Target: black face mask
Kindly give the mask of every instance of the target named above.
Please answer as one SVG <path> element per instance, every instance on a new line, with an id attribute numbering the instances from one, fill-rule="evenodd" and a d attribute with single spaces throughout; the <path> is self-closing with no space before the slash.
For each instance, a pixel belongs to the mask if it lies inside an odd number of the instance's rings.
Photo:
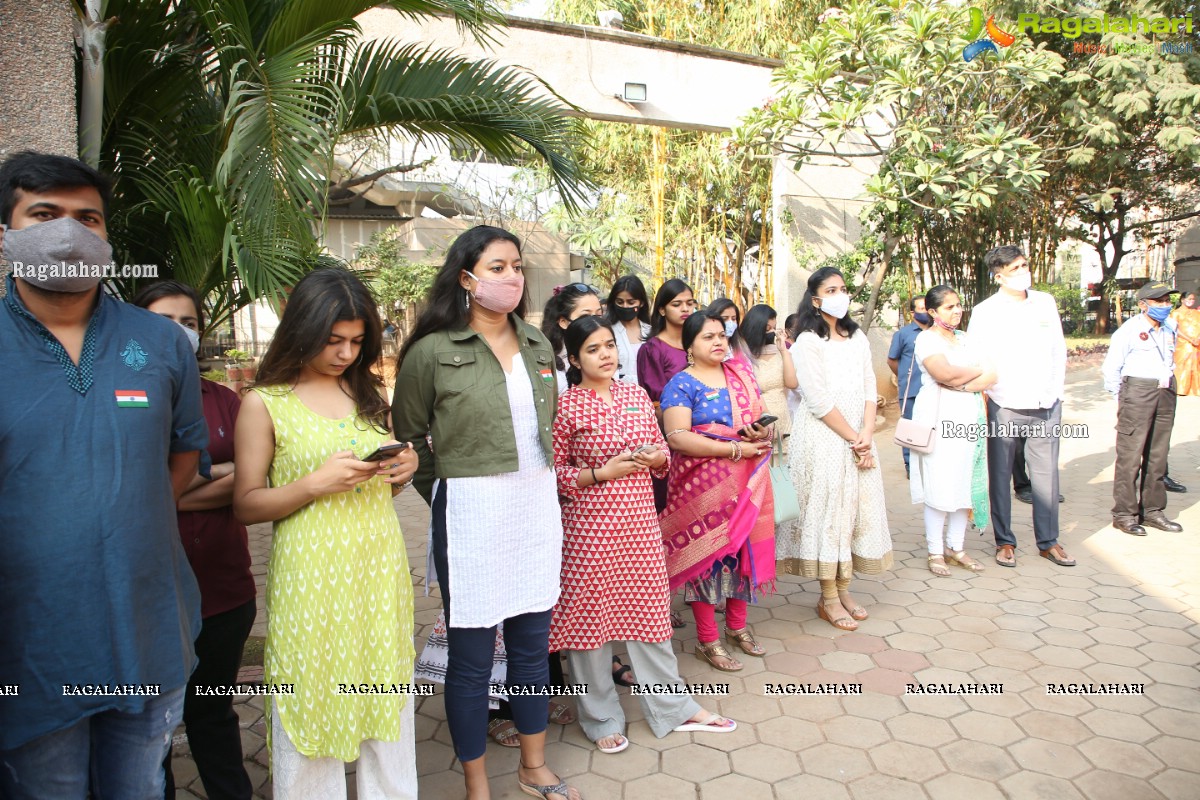
<path id="1" fill-rule="evenodd" d="M 637 316 L 639 309 L 638 307 L 628 307 L 616 306 L 615 311 L 616 317 L 623 322 L 628 322 L 634 320 Z"/>
<path id="2" fill-rule="evenodd" d="M 775 343 L 776 339 L 776 331 L 769 331 L 764 333 L 764 344 L 770 345 Z"/>

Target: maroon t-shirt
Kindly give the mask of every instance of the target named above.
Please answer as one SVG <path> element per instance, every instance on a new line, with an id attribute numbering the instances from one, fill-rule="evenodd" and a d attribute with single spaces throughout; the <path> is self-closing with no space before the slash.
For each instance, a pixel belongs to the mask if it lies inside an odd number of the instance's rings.
<path id="1" fill-rule="evenodd" d="M 256 591 L 251 566 L 246 527 L 237 520 L 231 505 L 211 510 L 178 512 L 178 525 L 183 546 L 200 588 L 202 617 L 206 618 L 241 606 L 255 597 Z M 234 428 L 240 405 L 240 398 L 228 388 L 207 380 L 201 380 L 203 410 L 209 431 L 208 451 L 213 464 L 232 462 L 234 458 Z"/>

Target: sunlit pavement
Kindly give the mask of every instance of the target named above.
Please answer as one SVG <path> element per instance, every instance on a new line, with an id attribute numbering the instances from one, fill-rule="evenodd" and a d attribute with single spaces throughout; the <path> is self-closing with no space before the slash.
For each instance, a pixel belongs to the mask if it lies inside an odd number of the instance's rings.
<path id="1" fill-rule="evenodd" d="M 1062 569 L 1037 556 L 1029 507 L 1013 500 L 1019 546 L 1017 569 L 1001 568 L 992 559 L 991 535 L 968 534 L 968 551 L 987 566 L 981 576 L 953 566 L 950 579 L 928 573 L 920 508 L 910 503 L 899 450 L 890 444 L 890 428 L 879 433 L 896 561 L 891 574 L 855 580 L 852 590 L 872 615 L 855 633 L 842 633 L 815 617 L 816 581 L 780 580 L 777 593 L 750 610 L 752 629 L 769 654 L 763 659 L 746 657 L 740 674 L 718 673 L 693 656 L 696 640 L 689 613 L 674 640 L 682 676 L 693 683 L 729 683 L 729 696 L 699 700 L 741 724 L 731 735 L 680 734 L 654 739 L 635 698 L 625 697 L 631 747 L 618 755 L 602 755 L 575 726 L 549 726 L 548 764 L 591 800 L 727 800 L 732 797 L 836 800 L 840 798 L 962 800 L 1069 798 L 1132 800 L 1200 798 L 1200 426 L 1200 398 L 1180 398 L 1170 459 L 1172 476 L 1189 487 L 1188 494 L 1170 494 L 1167 512 L 1185 531 L 1132 537 L 1110 527 L 1115 402 L 1102 390 L 1096 363 L 1071 369 L 1063 422 L 1087 424 L 1089 437 L 1061 442 L 1062 544 L 1080 565 Z M 461 769 L 454 758 L 441 694 L 417 701 L 417 754 L 422 798 L 457 800 L 463 796 Z M 414 576 L 418 649 L 436 618 L 439 600 L 424 596 L 426 506 L 411 489 L 396 500 Z M 260 700 L 238 702 L 247 768 L 260 797 L 271 797 Z M 516 787 L 517 751 L 489 743 L 488 765 L 496 800 L 521 797 Z M 767 696 L 766 684 L 862 684 L 862 695 Z M 904 694 L 908 684 L 1002 684 L 1001 695 L 944 696 Z M 180 798 L 205 797 L 180 730 L 174 766 Z M 1046 684 L 1144 684 L 1144 695 L 1051 695 Z M 253 633 L 265 635 L 262 586 L 270 544 L 269 525 L 250 529 L 261 611 Z"/>

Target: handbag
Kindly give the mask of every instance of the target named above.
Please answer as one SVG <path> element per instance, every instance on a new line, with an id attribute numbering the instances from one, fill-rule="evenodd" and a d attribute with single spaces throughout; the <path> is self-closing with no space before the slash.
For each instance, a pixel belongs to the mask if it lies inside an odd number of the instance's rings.
<path id="1" fill-rule="evenodd" d="M 902 416 L 897 422 L 893 440 L 896 445 L 907 448 L 911 451 L 923 455 L 929 454 L 933 451 L 935 430 L 933 425 L 925 425 L 903 417 L 905 406 L 903 400 L 901 404 Z M 905 381 L 905 390 L 910 384 L 915 352 Z M 941 389 L 939 385 L 938 398 L 939 407 Z M 904 402 L 909 398 L 905 397 Z"/>
<path id="2" fill-rule="evenodd" d="M 800 509 L 798 497 L 787 466 L 776 462 L 781 452 L 781 437 L 777 434 L 769 473 L 772 487 L 774 506 L 774 520 L 777 525 L 787 522 L 798 520 L 800 516 Z"/>

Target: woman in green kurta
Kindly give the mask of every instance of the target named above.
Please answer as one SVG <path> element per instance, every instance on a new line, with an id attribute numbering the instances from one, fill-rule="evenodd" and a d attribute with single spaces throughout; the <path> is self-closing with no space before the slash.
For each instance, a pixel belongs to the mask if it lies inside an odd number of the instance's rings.
<path id="1" fill-rule="evenodd" d="M 417 468 L 411 448 L 376 462 L 361 460 L 391 439 L 382 384 L 370 368 L 379 356 L 382 339 L 377 308 L 359 279 L 346 270 L 317 270 L 298 282 L 238 420 L 235 509 L 245 523 L 275 521 L 267 588 L 268 629 L 264 670 L 266 683 L 293 687 L 294 693 L 273 695 L 268 713 L 275 798 L 345 797 L 344 763 L 358 759 L 357 777 L 359 798 L 416 798 L 411 686 L 414 659 L 412 589 L 403 538 L 390 500 Z"/>

